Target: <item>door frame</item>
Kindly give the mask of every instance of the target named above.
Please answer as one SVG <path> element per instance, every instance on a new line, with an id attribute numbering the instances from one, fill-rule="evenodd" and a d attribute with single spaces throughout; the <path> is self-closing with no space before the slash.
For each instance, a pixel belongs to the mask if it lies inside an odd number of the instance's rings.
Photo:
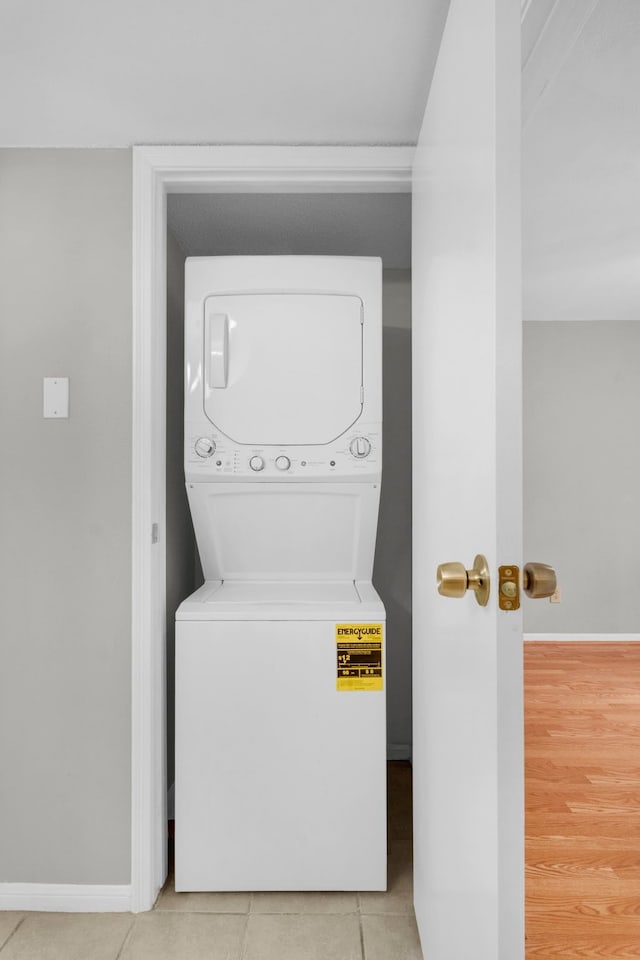
<path id="1" fill-rule="evenodd" d="M 166 463 L 166 198 L 169 193 L 411 193 L 414 147 L 142 146 L 133 148 L 133 411 L 132 436 L 132 676 L 131 795 L 131 909 L 135 912 L 150 910 L 167 876 L 166 687 L 165 479 Z"/>

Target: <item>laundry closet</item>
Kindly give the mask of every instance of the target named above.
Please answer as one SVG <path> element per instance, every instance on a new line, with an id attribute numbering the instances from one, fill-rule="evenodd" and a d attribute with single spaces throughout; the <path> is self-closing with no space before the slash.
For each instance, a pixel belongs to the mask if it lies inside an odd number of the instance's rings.
<path id="1" fill-rule="evenodd" d="M 175 614 L 177 608 L 204 580 L 185 491 L 184 454 L 184 279 L 186 258 L 248 257 L 247 263 L 260 264 L 263 257 L 284 258 L 278 263 L 298 265 L 304 257 L 313 269 L 314 256 L 331 265 L 331 258 L 357 258 L 367 274 L 366 257 L 382 260 L 382 341 L 384 450 L 380 504 L 373 582 L 386 610 L 386 647 L 387 757 L 407 761 L 411 754 L 411 469 L 410 194 L 322 194 L 173 194 L 168 199 L 167 271 L 167 632 L 168 754 L 169 817 L 173 812 Z M 345 467 L 349 470 L 369 454 L 367 440 L 353 434 L 351 458 L 346 447 Z M 240 714 L 230 711 L 223 714 L 230 744 L 240 725 Z M 216 880 L 185 880 L 182 889 L 215 889 Z M 341 464 L 331 460 L 330 473 L 340 472 Z M 246 469 L 248 480 L 263 479 L 252 475 L 253 466 Z M 296 756 L 291 756 L 291 776 L 295 776 Z M 354 888 L 366 888 L 362 881 L 354 881 Z M 343 887 L 338 871 L 335 889 Z M 219 323 L 223 316 L 217 313 L 211 322 Z M 274 481 L 281 479 L 279 470 L 274 468 Z M 227 889 L 237 888 L 231 878 Z M 345 744 L 349 744 L 349 732 L 345 730 Z M 215 259 L 198 261 L 215 265 Z M 191 846 L 197 859 L 196 840 Z M 301 879 L 301 890 L 310 884 Z M 288 460 L 285 455 L 273 464 Z M 362 742 L 365 730 L 357 734 Z M 218 483 L 216 494 L 224 490 Z"/>

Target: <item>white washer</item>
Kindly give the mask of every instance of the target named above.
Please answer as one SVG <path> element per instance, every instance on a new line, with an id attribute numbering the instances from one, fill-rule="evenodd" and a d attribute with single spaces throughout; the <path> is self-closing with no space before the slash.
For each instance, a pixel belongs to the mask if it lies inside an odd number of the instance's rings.
<path id="1" fill-rule="evenodd" d="M 370 584 L 322 583 L 249 583 L 205 586 L 180 608 L 176 698 L 182 705 L 176 720 L 176 890 L 361 890 L 386 888 L 386 742 L 384 692 L 336 690 L 336 627 L 338 623 L 384 623 L 384 609 Z"/>
<path id="2" fill-rule="evenodd" d="M 186 268 L 186 330 L 185 475 L 205 584 L 181 605 L 176 616 L 176 890 L 379 890 L 386 889 L 386 731 L 384 677 L 384 608 L 371 583 L 381 475 L 381 267 L 380 260 L 300 257 L 190 258 Z"/>

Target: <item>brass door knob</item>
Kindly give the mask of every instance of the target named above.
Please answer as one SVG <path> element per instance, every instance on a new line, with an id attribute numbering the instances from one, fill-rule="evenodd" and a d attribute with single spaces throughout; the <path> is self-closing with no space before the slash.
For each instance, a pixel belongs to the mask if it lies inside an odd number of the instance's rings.
<path id="1" fill-rule="evenodd" d="M 437 569 L 437 589 L 441 595 L 452 598 L 462 598 L 468 589 L 473 591 L 479 605 L 486 606 L 488 602 L 490 590 L 490 579 L 487 561 L 483 555 L 476 555 L 472 569 L 467 570 L 463 564 L 458 562 L 449 562 L 439 565 Z"/>
<path id="2" fill-rule="evenodd" d="M 557 579 L 555 571 L 551 566 L 541 563 L 536 562 L 526 563 L 523 569 L 523 588 L 526 594 L 531 598 L 547 598 L 552 596 L 555 592 L 557 588 Z"/>

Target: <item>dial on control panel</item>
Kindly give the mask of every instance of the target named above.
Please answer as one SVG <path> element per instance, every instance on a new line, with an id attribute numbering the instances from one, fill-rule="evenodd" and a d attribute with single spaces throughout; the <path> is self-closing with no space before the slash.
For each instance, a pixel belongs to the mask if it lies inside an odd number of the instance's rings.
<path id="1" fill-rule="evenodd" d="M 367 457 L 371 451 L 371 443 L 366 437 L 356 437 L 351 441 L 349 449 L 351 453 L 355 458 L 360 459 Z"/>
<path id="2" fill-rule="evenodd" d="M 196 454 L 202 458 L 209 458 L 214 454 L 216 447 L 215 442 L 209 438 L 201 437 L 195 443 L 194 447 Z"/>
<path id="3" fill-rule="evenodd" d="M 277 457 L 275 463 L 278 470 L 285 471 L 290 469 L 291 463 L 290 459 L 286 456 L 282 455 Z"/>
<path id="4" fill-rule="evenodd" d="M 249 462 L 249 465 L 252 470 L 256 472 L 261 472 L 264 468 L 264 461 L 262 457 L 258 456 L 252 456 Z"/>

